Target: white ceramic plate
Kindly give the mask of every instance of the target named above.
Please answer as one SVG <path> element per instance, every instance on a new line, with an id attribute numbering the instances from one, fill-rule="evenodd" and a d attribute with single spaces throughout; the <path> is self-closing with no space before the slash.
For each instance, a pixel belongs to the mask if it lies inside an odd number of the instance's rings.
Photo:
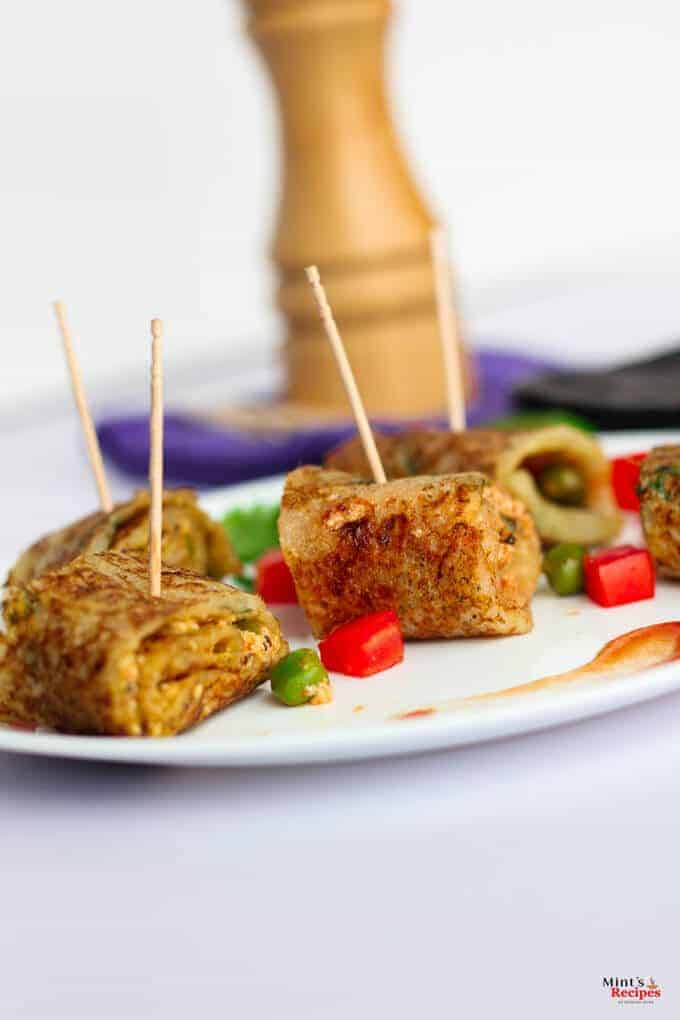
<path id="1" fill-rule="evenodd" d="M 149 739 L 74 737 L 43 732 L 27 733 L 0 727 L 0 750 L 76 758 L 177 765 L 256 766 L 354 760 L 462 745 L 510 736 L 609 712 L 680 688 L 680 661 L 615 679 L 599 676 L 528 693 L 463 703 L 470 696 L 512 688 L 540 677 L 561 673 L 586 663 L 611 639 L 632 629 L 680 618 L 680 586 L 659 582 L 655 599 L 613 609 L 601 609 L 584 597 L 556 598 L 542 584 L 534 601 L 535 628 L 523 637 L 408 643 L 404 663 L 372 678 L 362 679 L 333 676 L 335 699 L 331 705 L 290 709 L 275 703 L 266 687 L 179 738 Z M 202 500 L 206 510 L 218 516 L 231 507 L 280 499 L 282 477 L 212 492 Z M 629 433 L 603 438 L 609 454 L 630 452 L 678 439 L 667 434 Z M 285 606 L 279 614 L 293 647 L 314 643 L 298 608 Z M 638 522 L 632 514 L 620 541 L 641 542 Z M 407 718 L 399 718 L 418 709 L 427 711 Z"/>

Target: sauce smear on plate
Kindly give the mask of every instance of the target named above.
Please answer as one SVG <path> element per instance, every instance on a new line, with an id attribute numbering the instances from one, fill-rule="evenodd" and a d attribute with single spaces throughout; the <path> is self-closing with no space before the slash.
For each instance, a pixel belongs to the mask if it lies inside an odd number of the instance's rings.
<path id="1" fill-rule="evenodd" d="M 484 700 L 509 698 L 539 691 L 595 676 L 611 679 L 630 675 L 680 659 L 680 620 L 651 625 L 631 631 L 609 641 L 592 660 L 581 666 L 566 672 L 545 677 L 514 687 L 458 699 L 439 706 L 441 708 L 467 705 Z M 431 706 L 426 708 L 418 708 L 398 714 L 394 718 L 400 720 L 416 718 L 433 714 L 437 709 Z"/>
<path id="2" fill-rule="evenodd" d="M 546 677 L 509 689 L 476 696 L 473 700 L 508 697 L 550 688 L 592 676 L 612 678 L 630 675 L 680 659 L 680 620 L 648 626 L 631 631 L 609 641 L 594 658 L 582 666 L 566 672 Z"/>

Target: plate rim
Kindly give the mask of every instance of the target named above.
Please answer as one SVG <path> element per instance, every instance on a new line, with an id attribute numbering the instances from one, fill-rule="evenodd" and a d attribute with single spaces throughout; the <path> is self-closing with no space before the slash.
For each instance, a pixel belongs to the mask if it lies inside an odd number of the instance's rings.
<path id="1" fill-rule="evenodd" d="M 524 708 L 527 703 L 510 700 L 497 712 L 482 708 L 469 711 L 466 728 L 458 726 L 458 712 L 448 710 L 413 719 L 394 718 L 356 730 L 348 728 L 300 734 L 237 737 L 192 742 L 191 731 L 175 737 L 157 738 L 81 736 L 24 731 L 8 727 L 0 729 L 0 751 L 55 757 L 135 764 L 234 767 L 264 767 L 335 763 L 405 755 L 494 742 L 594 718 L 672 694 L 680 689 L 680 662 L 668 663 L 615 680 L 595 679 L 546 694 L 532 694 L 528 715 Z M 644 676 L 644 686 L 634 683 Z M 499 733 L 499 718 L 503 725 Z"/>

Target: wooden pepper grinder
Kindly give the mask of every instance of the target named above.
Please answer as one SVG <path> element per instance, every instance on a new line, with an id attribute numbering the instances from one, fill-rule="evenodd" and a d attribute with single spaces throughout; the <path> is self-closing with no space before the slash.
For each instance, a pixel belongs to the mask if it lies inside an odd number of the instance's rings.
<path id="1" fill-rule="evenodd" d="M 384 79 L 384 38 L 391 11 L 389 0 L 244 0 L 250 13 L 249 28 L 267 62 L 279 99 L 283 151 L 283 184 L 273 254 L 279 273 L 278 303 L 288 323 L 284 352 L 288 381 L 288 399 L 298 404 L 345 410 L 345 397 L 303 270 L 309 264 L 318 264 L 359 386 L 369 413 L 407 417 L 441 412 L 445 397 L 429 237 L 434 222 L 410 174 L 389 112 Z"/>

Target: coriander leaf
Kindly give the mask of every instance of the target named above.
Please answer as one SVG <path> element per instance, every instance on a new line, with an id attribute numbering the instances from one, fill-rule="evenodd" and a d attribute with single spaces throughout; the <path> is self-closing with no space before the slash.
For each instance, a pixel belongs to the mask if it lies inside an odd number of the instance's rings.
<path id="1" fill-rule="evenodd" d="M 267 550 L 279 546 L 278 527 L 279 506 L 258 504 L 248 508 L 230 510 L 224 517 L 222 522 L 238 557 L 244 563 L 253 563 Z"/>

